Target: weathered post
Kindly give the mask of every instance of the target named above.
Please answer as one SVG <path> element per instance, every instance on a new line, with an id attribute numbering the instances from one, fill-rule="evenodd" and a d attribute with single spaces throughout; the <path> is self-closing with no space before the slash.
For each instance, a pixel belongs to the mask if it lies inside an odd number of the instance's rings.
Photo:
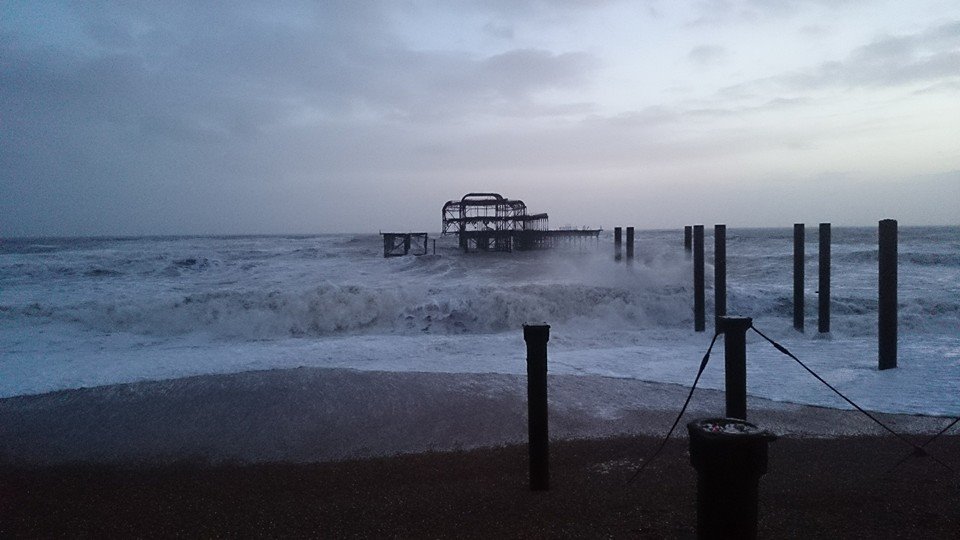
<path id="1" fill-rule="evenodd" d="M 628 263 L 632 263 L 634 258 L 634 227 L 626 227 L 626 258 Z"/>
<path id="2" fill-rule="evenodd" d="M 831 227 L 830 223 L 819 223 L 819 255 L 818 262 L 819 268 L 818 295 L 818 333 L 826 333 L 830 332 L 830 301 L 831 293 L 830 289 L 831 257 Z"/>
<path id="3" fill-rule="evenodd" d="M 898 238 L 897 221 L 892 219 L 887 219 L 879 221 L 879 235 L 878 258 L 879 267 L 878 282 L 878 366 L 880 370 L 888 369 L 897 367 L 897 285 L 898 271 L 897 267 L 898 249 Z"/>
<path id="4" fill-rule="evenodd" d="M 549 489 L 549 451 L 547 389 L 547 343 L 549 339 L 549 325 L 524 325 L 523 329 L 527 350 L 528 426 L 529 446 L 529 472 L 530 490 L 537 491 Z"/>
<path id="5" fill-rule="evenodd" d="M 724 335 L 725 357 L 725 377 L 726 417 L 746 420 L 746 333 L 752 325 L 752 318 L 746 317 L 734 317 L 722 316 L 719 321 L 719 329 Z"/>
<path id="6" fill-rule="evenodd" d="M 615 260 L 619 262 L 622 258 L 622 227 L 615 227 L 614 232 L 615 258 Z"/>
<path id="7" fill-rule="evenodd" d="M 690 253 L 692 248 L 692 226 L 684 226 L 684 246 L 685 252 Z"/>
<path id="8" fill-rule="evenodd" d="M 694 305 L 695 331 L 700 332 L 705 331 L 705 286 L 704 282 L 705 278 L 704 257 L 704 225 L 695 225 L 693 229 L 694 257 Z"/>
<path id="9" fill-rule="evenodd" d="M 804 332 L 804 255 L 805 231 L 803 223 L 794 224 L 794 288 L 793 300 L 794 308 L 794 328 L 800 332 Z"/>
<path id="10" fill-rule="evenodd" d="M 717 224 L 714 228 L 714 269 L 715 315 L 715 332 L 720 332 L 720 318 L 726 314 L 726 227 L 722 224 Z"/>

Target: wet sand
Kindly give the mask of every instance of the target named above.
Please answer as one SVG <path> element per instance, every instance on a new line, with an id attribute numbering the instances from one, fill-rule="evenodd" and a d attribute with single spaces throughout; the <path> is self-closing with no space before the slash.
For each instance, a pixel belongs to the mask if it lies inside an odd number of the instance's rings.
<path id="1" fill-rule="evenodd" d="M 468 449 L 522 442 L 526 439 L 526 379 L 515 375 L 369 372 L 337 369 L 300 368 L 116 385 L 0 400 L 0 462 L 31 465 L 89 461 L 105 463 L 168 462 L 189 458 L 213 462 L 315 462 L 432 451 Z M 550 434 L 552 439 L 596 438 L 623 435 L 662 435 L 670 426 L 689 389 L 680 386 L 592 376 L 553 375 L 549 377 Z M 880 428 L 857 412 L 803 406 L 751 398 L 748 402 L 748 419 L 780 435 L 827 437 L 884 434 Z M 904 433 L 933 433 L 945 425 L 944 419 L 897 415 L 878 415 Z M 724 393 L 698 389 L 687 413 L 688 418 L 723 415 Z"/>

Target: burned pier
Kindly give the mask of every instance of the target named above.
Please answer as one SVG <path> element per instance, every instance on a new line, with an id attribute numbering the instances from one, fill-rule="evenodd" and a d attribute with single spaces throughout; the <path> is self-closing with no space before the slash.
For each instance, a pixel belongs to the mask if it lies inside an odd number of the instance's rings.
<path id="1" fill-rule="evenodd" d="M 507 199 L 497 193 L 468 193 L 459 200 L 451 200 L 444 204 L 442 212 L 442 231 L 443 235 L 456 234 L 460 248 L 465 252 L 482 251 L 510 252 L 514 250 L 527 250 L 551 247 L 559 243 L 585 239 L 598 240 L 601 229 L 567 229 L 549 230 L 547 213 L 529 214 L 525 202 L 517 199 Z"/>
<path id="2" fill-rule="evenodd" d="M 380 232 L 383 239 L 383 249 L 384 257 L 404 256 L 412 252 L 416 255 L 424 255 L 427 253 L 428 233 L 386 233 Z"/>

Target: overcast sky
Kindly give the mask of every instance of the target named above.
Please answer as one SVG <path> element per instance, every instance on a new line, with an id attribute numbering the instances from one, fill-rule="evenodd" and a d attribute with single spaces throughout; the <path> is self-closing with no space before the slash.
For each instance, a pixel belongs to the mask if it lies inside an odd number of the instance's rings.
<path id="1" fill-rule="evenodd" d="M 789 226 L 795 222 L 870 225 L 890 216 L 905 224 L 960 224 L 960 1 L 734 0 L 677 1 L 529 0 L 234 2 L 5 1 L 0 15 L 0 236 L 374 232 L 381 230 L 439 230 L 442 204 L 469 191 L 497 191 L 551 217 L 551 226 L 577 225 L 664 228 L 699 223 L 739 226 Z"/>

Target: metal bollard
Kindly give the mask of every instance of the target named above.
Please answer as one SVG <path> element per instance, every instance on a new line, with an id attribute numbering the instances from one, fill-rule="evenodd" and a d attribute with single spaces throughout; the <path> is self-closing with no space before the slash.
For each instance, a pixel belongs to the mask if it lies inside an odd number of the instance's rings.
<path id="1" fill-rule="evenodd" d="M 754 539 L 757 535 L 758 501 L 758 486 L 760 477 L 767 472 L 768 456 L 768 444 L 776 439 L 775 435 L 745 421 L 727 418 L 708 418 L 688 423 L 690 460 L 697 473 L 697 538 L 702 539 Z"/>
<path id="2" fill-rule="evenodd" d="M 549 325 L 523 325 L 523 331 L 527 349 L 528 418 L 530 489 L 536 491 L 549 490 L 549 446 L 548 423 L 547 370 L 547 343 L 549 339 Z"/>

